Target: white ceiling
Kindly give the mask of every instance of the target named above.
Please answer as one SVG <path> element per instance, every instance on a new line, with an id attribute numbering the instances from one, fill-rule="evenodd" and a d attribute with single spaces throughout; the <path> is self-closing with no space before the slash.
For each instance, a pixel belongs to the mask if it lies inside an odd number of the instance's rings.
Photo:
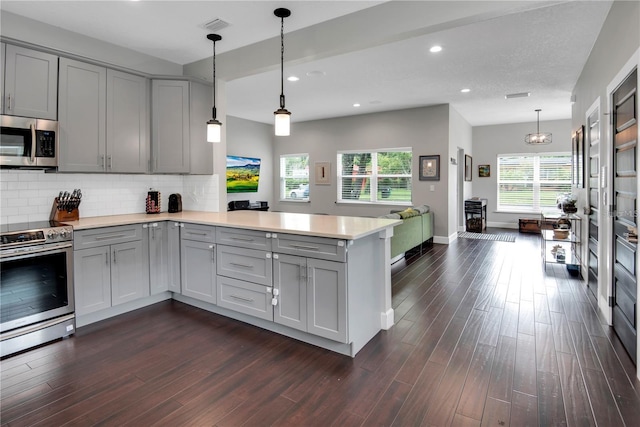
<path id="1" fill-rule="evenodd" d="M 224 39 L 216 45 L 220 70 L 244 67 L 242 71 L 226 75 L 227 114 L 271 124 L 280 91 L 279 48 L 279 21 L 272 13 L 276 7 L 288 7 L 293 15 L 285 20 L 285 74 L 301 77 L 299 82 L 285 82 L 286 107 L 292 112 L 293 122 L 449 103 L 473 126 L 535 121 L 535 108 L 541 108 L 541 121 L 571 118 L 570 96 L 611 5 L 610 1 L 395 1 L 389 2 L 351 1 L 9 1 L 1 0 L 0 11 L 7 11 L 180 64 L 191 64 L 204 58 L 209 70 L 201 76 L 210 78 L 211 45 L 201 25 L 217 17 L 231 24 L 218 32 Z M 531 97 L 505 100 L 504 94 L 531 91 Z M 434 55 L 427 50 L 434 44 L 443 45 L 443 51 Z M 322 75 L 309 77 L 306 73 L 322 71 Z M 460 93 L 461 88 L 471 88 L 470 93 Z"/>

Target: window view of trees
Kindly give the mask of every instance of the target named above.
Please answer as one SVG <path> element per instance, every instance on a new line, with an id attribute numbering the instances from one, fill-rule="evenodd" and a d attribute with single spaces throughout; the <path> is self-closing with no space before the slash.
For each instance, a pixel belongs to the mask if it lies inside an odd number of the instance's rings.
<path id="1" fill-rule="evenodd" d="M 572 174 L 571 157 L 569 153 L 554 153 L 552 154 L 534 154 L 506 155 L 498 156 L 498 188 L 497 192 L 498 204 L 498 209 L 509 210 L 538 212 L 542 209 L 552 209 L 556 207 L 556 199 L 559 194 L 571 192 Z"/>
<path id="2" fill-rule="evenodd" d="M 289 200 L 295 199 L 300 200 L 309 200 L 309 158 L 308 154 L 297 154 L 295 155 L 283 155 L 280 159 L 280 199 Z"/>
<path id="3" fill-rule="evenodd" d="M 382 150 L 384 151 L 360 152 L 344 152 L 338 154 L 339 173 L 340 179 L 338 200 L 377 202 L 403 201 L 411 202 L 411 177 L 412 151 L 400 151 Z"/>

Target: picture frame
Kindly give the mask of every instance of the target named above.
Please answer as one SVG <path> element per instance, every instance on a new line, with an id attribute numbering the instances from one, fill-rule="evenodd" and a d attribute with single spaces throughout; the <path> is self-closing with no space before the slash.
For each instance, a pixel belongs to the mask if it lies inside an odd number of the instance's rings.
<path id="1" fill-rule="evenodd" d="M 464 173 L 465 171 L 465 178 L 464 176 L 465 181 L 472 181 L 472 157 L 468 155 L 465 155 L 465 168 Z"/>
<path id="2" fill-rule="evenodd" d="M 315 185 L 331 185 L 331 162 L 315 162 Z"/>
<path id="3" fill-rule="evenodd" d="M 478 168 L 478 176 L 481 177 L 490 177 L 490 165 L 479 165 Z"/>
<path id="4" fill-rule="evenodd" d="M 419 156 L 419 180 L 424 181 L 436 181 L 440 180 L 440 155 L 425 155 L 423 156 Z"/>
<path id="5" fill-rule="evenodd" d="M 577 188 L 584 188 L 584 154 L 585 150 L 584 143 L 584 125 L 582 125 L 572 134 L 572 185 Z"/>

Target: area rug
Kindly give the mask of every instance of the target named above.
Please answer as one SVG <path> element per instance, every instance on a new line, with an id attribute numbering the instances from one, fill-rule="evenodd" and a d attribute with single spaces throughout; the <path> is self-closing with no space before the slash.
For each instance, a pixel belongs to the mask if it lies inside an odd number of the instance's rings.
<path id="1" fill-rule="evenodd" d="M 497 241 L 510 242 L 515 242 L 515 236 L 510 234 L 488 234 L 482 233 L 462 232 L 458 232 L 458 237 L 463 238 L 483 240 Z"/>

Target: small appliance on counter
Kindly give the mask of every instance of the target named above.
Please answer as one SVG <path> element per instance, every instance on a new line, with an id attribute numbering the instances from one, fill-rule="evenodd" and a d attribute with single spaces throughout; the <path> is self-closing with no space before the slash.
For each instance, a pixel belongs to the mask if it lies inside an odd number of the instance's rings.
<path id="1" fill-rule="evenodd" d="M 174 193 L 176 194 L 172 194 L 169 196 L 168 207 L 168 212 L 171 213 L 181 212 L 182 210 L 182 199 L 180 194 L 178 193 Z"/>
<path id="2" fill-rule="evenodd" d="M 146 201 L 146 213 L 149 214 L 160 213 L 161 209 L 161 192 L 150 189 L 147 196 Z"/>

